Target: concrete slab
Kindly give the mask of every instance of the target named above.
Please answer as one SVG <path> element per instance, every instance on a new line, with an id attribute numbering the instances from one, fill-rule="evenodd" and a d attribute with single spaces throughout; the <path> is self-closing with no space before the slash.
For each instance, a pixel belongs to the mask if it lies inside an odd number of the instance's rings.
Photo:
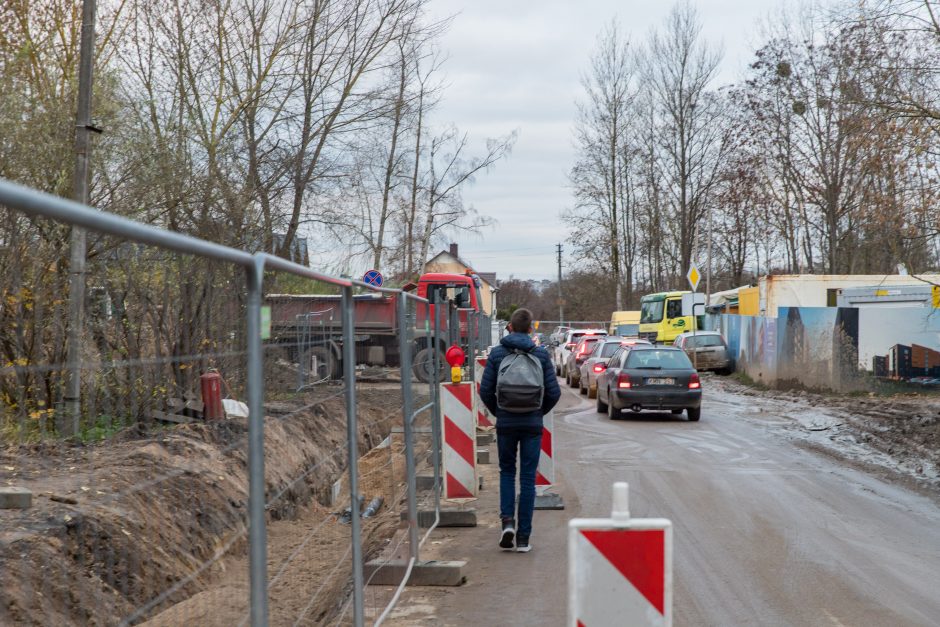
<path id="1" fill-rule="evenodd" d="M 477 527 L 477 518 L 476 509 L 472 508 L 466 509 L 444 509 L 442 508 L 438 527 Z M 434 523 L 436 518 L 434 510 L 418 510 L 418 524 L 420 528 L 430 528 Z M 400 516 L 401 520 L 407 520 L 407 511 L 403 511 Z"/>
<path id="2" fill-rule="evenodd" d="M 490 452 L 488 448 L 478 448 L 476 453 L 477 457 L 477 464 L 490 464 Z"/>
<path id="3" fill-rule="evenodd" d="M 30 507 L 32 503 L 32 493 L 29 489 L 13 486 L 0 486 L 0 509 L 26 509 Z"/>
<path id="4" fill-rule="evenodd" d="M 466 561 L 430 561 L 416 563 L 412 569 L 407 585 L 412 586 L 459 586 L 466 582 L 466 577 L 463 573 Z M 385 562 L 376 560 L 364 564 L 364 578 L 372 585 L 399 585 L 407 571 L 407 560 L 396 560 Z"/>
<path id="5" fill-rule="evenodd" d="M 565 508 L 563 499 L 559 494 L 548 492 L 541 495 L 536 495 L 535 504 L 535 510 L 564 510 Z"/>
<path id="6" fill-rule="evenodd" d="M 495 434 L 490 431 L 485 432 L 478 432 L 476 436 L 477 446 L 487 446 L 495 441 Z"/>

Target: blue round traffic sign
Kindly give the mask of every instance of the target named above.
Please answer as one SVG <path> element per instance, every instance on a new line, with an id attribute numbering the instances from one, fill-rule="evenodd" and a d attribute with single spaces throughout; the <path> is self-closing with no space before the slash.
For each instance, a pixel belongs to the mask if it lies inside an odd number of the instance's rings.
<path id="1" fill-rule="evenodd" d="M 384 279 L 382 275 L 379 271 L 373 269 L 366 272 L 363 276 L 363 282 L 376 287 L 380 287 L 384 284 Z"/>

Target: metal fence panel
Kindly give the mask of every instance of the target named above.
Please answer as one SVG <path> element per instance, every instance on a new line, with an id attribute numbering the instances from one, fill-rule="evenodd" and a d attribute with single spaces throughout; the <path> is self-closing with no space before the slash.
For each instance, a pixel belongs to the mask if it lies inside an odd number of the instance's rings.
<path id="1" fill-rule="evenodd" d="M 364 560 L 387 555 L 379 550 L 397 542 L 408 560 L 416 560 L 433 527 L 420 537 L 417 511 L 440 512 L 440 408 L 438 387 L 412 375 L 435 381 L 443 374 L 443 347 L 462 342 L 471 349 L 482 340 L 477 316 L 462 319 L 454 307 L 327 275 L 267 254 L 251 253 L 151 227 L 0 181 L 0 203 L 37 219 L 8 214 L 19 239 L 8 237 L 7 278 L 1 315 L 6 318 L 5 364 L 0 370 L 0 480 L 33 489 L 34 508 L 3 514 L 17 536 L 0 550 L 0 565 L 11 582 L 0 595 L 0 622 L 233 625 L 365 623 Z M 81 364 L 81 415 L 75 436 L 61 410 L 66 369 L 61 270 L 53 250 L 68 228 L 49 219 L 90 229 L 89 312 Z M 262 290 L 287 273 L 310 281 L 310 297 L 291 300 L 303 310 L 280 307 Z M 356 332 L 359 309 L 395 302 L 396 326 L 370 334 Z M 387 615 L 401 591 L 372 595 L 372 617 Z M 385 373 L 378 386 L 360 382 L 372 367 Z M 35 252 L 36 242 L 48 240 L 49 259 Z M 434 478 L 419 490 L 418 473 Z M 356 296 L 365 287 L 376 297 Z"/>

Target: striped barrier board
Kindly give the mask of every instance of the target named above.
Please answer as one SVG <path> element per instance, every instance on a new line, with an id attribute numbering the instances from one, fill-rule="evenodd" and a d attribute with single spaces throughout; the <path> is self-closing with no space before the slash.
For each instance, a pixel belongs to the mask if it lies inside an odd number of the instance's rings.
<path id="1" fill-rule="evenodd" d="M 569 627 L 601 627 L 619 625 L 672 627 L 672 573 L 673 543 L 671 522 L 666 519 L 630 519 L 627 507 L 627 483 L 614 484 L 614 506 L 611 519 L 574 519 L 569 522 Z"/>
<path id="2" fill-rule="evenodd" d="M 541 444 L 541 453 L 538 464 L 536 475 L 536 488 L 543 492 L 552 486 L 555 482 L 553 439 L 554 425 L 554 409 L 543 416 L 543 428 Z"/>
<path id="3" fill-rule="evenodd" d="M 444 492 L 444 499 L 472 499 L 477 497 L 478 484 L 476 466 L 476 457 L 475 416 L 473 411 L 472 384 L 468 383 L 459 384 L 441 384 L 442 431 L 444 436 L 443 454 Z"/>
<path id="4" fill-rule="evenodd" d="M 487 361 L 487 357 L 478 357 L 474 360 L 475 364 L 475 374 L 474 379 L 475 383 L 474 404 L 476 409 L 477 423 L 478 428 L 485 430 L 490 430 L 495 428 L 496 420 L 483 403 L 480 397 L 480 387 L 483 374 Z"/>
<path id="5" fill-rule="evenodd" d="M 535 510 L 561 510 L 565 508 L 563 499 L 559 494 L 549 491 L 556 481 L 555 469 L 554 409 L 543 416 L 543 429 L 541 443 L 541 451 L 536 473 L 536 489 Z"/>

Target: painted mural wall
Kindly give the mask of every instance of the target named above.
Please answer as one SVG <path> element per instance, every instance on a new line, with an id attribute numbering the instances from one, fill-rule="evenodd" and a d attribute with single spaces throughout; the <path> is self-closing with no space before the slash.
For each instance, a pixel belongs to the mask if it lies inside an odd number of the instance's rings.
<path id="1" fill-rule="evenodd" d="M 918 382 L 918 378 L 940 377 L 940 310 L 920 308 L 882 309 L 878 308 L 780 307 L 776 318 L 751 316 L 723 315 L 716 322 L 727 341 L 737 369 L 756 381 L 779 387 L 798 386 L 814 389 L 848 391 L 869 389 L 873 379 Z"/>

